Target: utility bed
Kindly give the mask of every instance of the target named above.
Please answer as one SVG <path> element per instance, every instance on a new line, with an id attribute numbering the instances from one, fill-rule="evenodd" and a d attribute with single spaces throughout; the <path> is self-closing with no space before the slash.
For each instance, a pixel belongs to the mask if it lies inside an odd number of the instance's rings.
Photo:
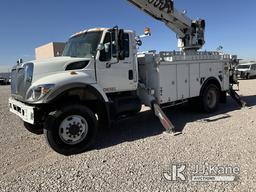
<path id="1" fill-rule="evenodd" d="M 221 89 L 221 91 L 228 91 L 230 83 L 229 84 L 230 73 L 231 55 L 225 55 L 218 52 L 199 52 L 195 55 L 185 55 L 181 52 L 161 52 L 157 55 L 155 51 L 151 52 L 138 53 L 139 73 L 140 84 L 143 84 L 146 89 L 150 90 L 150 92 L 155 98 L 158 104 L 162 104 L 185 100 L 199 96 L 202 87 L 207 80 L 214 79 L 218 81 Z"/>

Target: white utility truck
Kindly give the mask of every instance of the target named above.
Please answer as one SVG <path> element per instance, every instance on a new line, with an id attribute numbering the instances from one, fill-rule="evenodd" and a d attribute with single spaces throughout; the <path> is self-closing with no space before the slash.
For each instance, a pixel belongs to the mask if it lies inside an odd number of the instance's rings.
<path id="1" fill-rule="evenodd" d="M 37 60 L 28 62 L 18 63 L 12 70 L 11 97 L 9 101 L 10 111 L 21 117 L 26 128 L 34 133 L 44 133 L 49 144 L 56 152 L 67 155 L 79 153 L 89 148 L 93 142 L 97 133 L 98 127 L 106 127 L 119 118 L 134 115 L 140 111 L 142 105 L 150 106 L 168 132 L 175 132 L 174 127 L 161 109 L 193 100 L 204 112 L 213 112 L 217 107 L 219 102 L 225 102 L 226 96 L 232 84 L 236 83 L 233 72 L 237 61 L 236 57 L 216 52 L 202 52 L 198 51 L 204 44 L 205 21 L 200 19 L 194 21 L 190 19 L 183 13 L 176 11 L 171 0 L 128 0 L 132 3 L 156 19 L 162 21 L 173 31 L 177 34 L 180 51 L 164 52 L 157 53 L 153 51 L 138 53 L 138 47 L 142 44 L 141 37 L 150 35 L 149 29 L 145 29 L 145 35 L 137 36 L 134 31 L 115 28 L 97 28 L 82 31 L 73 35 L 66 44 L 63 56 L 45 60 Z"/>

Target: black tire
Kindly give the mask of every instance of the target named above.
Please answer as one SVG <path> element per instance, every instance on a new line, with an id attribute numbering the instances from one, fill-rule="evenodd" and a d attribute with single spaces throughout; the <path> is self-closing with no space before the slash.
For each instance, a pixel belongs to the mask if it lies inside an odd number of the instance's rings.
<path id="1" fill-rule="evenodd" d="M 220 92 L 219 88 L 216 85 L 212 84 L 208 84 L 204 89 L 200 98 L 200 107 L 203 112 L 210 113 L 215 112 L 218 107 L 220 99 Z"/>
<path id="2" fill-rule="evenodd" d="M 26 122 L 24 122 L 24 127 L 30 132 L 37 135 L 42 135 L 43 133 L 43 126 L 37 125 L 33 125 Z"/>
<path id="3" fill-rule="evenodd" d="M 246 74 L 246 79 L 250 79 L 249 73 Z"/>
<path id="4" fill-rule="evenodd" d="M 199 100 L 200 101 L 199 97 L 194 97 L 196 98 L 190 98 L 188 104 L 189 110 L 193 111 L 197 111 L 198 113 L 198 105 L 200 104 Z"/>
<path id="5" fill-rule="evenodd" d="M 84 106 L 80 105 L 69 105 L 71 106 L 64 107 L 49 114 L 46 119 L 44 127 L 44 133 L 47 141 L 49 145 L 52 149 L 58 153 L 65 155 L 71 155 L 81 153 L 89 149 L 93 143 L 97 134 L 98 129 L 97 126 L 97 120 L 95 114 L 88 108 Z M 75 115 L 83 118 L 86 122 L 87 131 L 85 135 L 79 143 L 66 143 L 69 141 L 62 138 L 64 128 L 60 127 L 63 122 L 69 117 Z M 76 137 L 75 135 L 80 133 L 81 129 L 80 130 L 82 124 L 72 124 L 77 128 L 73 128 L 71 124 L 69 124 L 69 128 L 65 129 L 70 131 L 67 135 L 70 134 L 70 138 L 71 136 L 71 130 L 79 129 L 77 133 L 75 133 L 72 136 Z"/>

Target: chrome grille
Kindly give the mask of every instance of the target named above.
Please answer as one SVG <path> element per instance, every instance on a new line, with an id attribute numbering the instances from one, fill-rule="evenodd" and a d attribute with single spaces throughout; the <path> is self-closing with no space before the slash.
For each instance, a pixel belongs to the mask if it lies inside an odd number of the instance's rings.
<path id="1" fill-rule="evenodd" d="M 14 97 L 19 100 L 24 101 L 26 94 L 27 91 L 31 85 L 32 81 L 34 64 L 32 63 L 25 63 L 27 64 L 22 64 L 24 65 L 14 67 L 11 74 L 11 92 Z"/>
<path id="2" fill-rule="evenodd" d="M 16 83 L 17 81 L 16 86 L 17 84 L 16 90 L 17 88 L 17 94 L 20 96 L 24 96 L 23 91 L 24 93 L 24 82 L 25 72 L 24 68 L 18 68 L 17 71 L 17 77 L 16 75 L 17 80 Z"/>
<path id="3" fill-rule="evenodd" d="M 16 83 L 17 79 L 16 76 L 17 78 L 17 73 L 16 68 L 13 68 L 11 74 L 11 94 L 17 94 L 16 85 L 17 81 Z"/>

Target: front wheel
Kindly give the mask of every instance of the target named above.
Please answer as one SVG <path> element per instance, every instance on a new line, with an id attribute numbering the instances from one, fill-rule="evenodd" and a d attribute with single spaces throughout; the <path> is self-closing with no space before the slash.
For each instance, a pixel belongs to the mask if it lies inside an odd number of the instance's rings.
<path id="1" fill-rule="evenodd" d="M 213 84 L 209 84 L 204 90 L 202 94 L 200 99 L 201 107 L 203 111 L 209 113 L 214 112 L 217 108 L 219 103 L 220 97 L 220 92 L 219 88 L 215 85 Z"/>
<path id="2" fill-rule="evenodd" d="M 97 133 L 97 121 L 96 117 L 92 111 L 88 108 L 84 106 L 80 105 L 74 105 L 68 106 L 55 111 L 50 113 L 46 119 L 44 129 L 44 133 L 47 141 L 51 148 L 58 153 L 65 155 L 69 155 L 81 153 L 87 150 L 93 143 Z"/>

